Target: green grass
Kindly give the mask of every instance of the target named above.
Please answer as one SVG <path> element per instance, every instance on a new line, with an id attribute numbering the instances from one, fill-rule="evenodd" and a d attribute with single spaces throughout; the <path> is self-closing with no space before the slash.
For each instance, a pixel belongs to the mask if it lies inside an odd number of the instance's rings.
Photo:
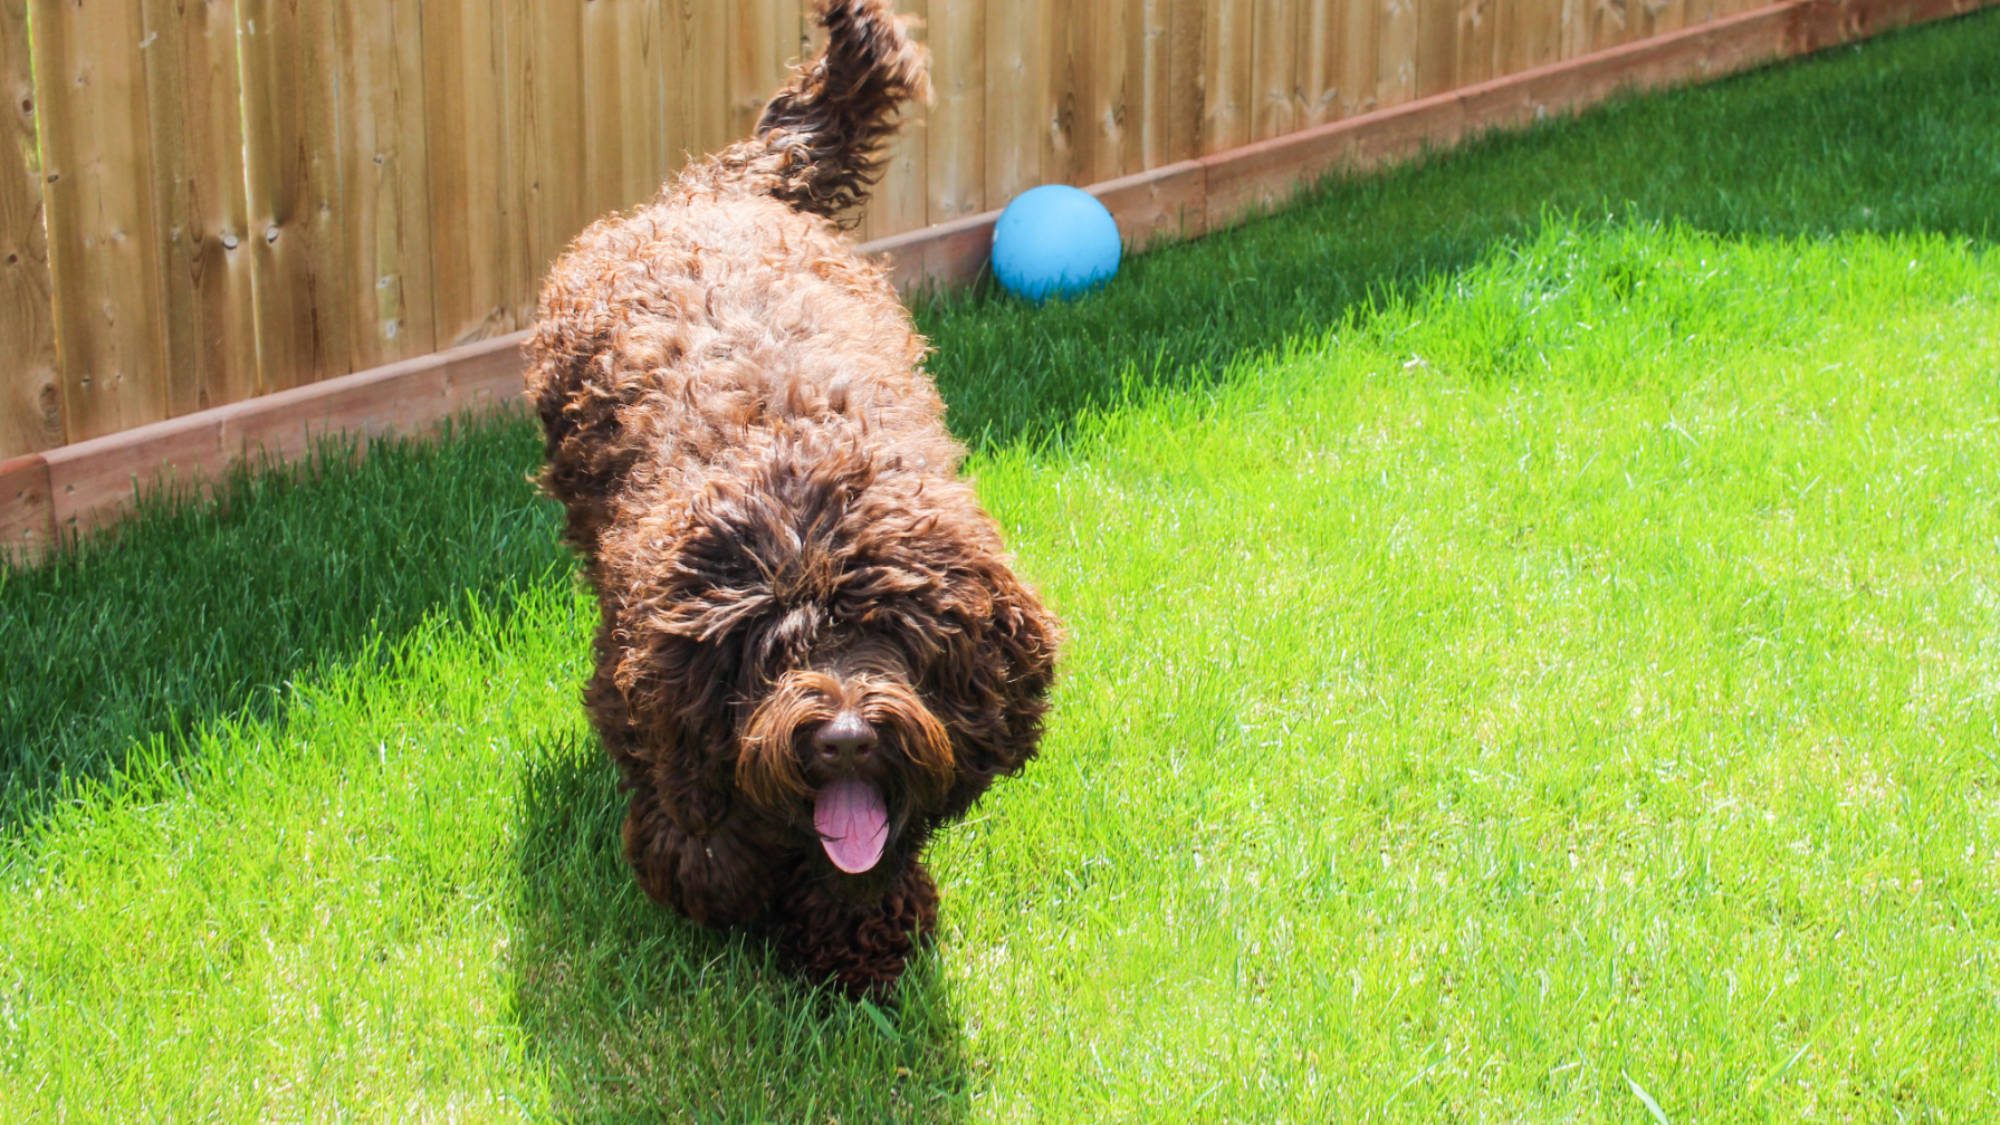
<path id="1" fill-rule="evenodd" d="M 884 1119 L 1625 1119 L 1856 1119 L 1988 1120 L 2000 1112 L 2000 439 L 2000 135 L 2000 16 L 1982 16 L 1701 91 L 1637 102 L 1378 180 L 1329 187 L 1283 217 L 1138 261 L 1110 293 L 1034 316 L 984 296 L 925 310 L 982 495 L 1074 634 L 1044 757 L 933 849 L 946 900 L 941 941 L 891 1011 L 827 1001 L 787 982 L 759 943 L 693 930 L 644 903 L 616 857 L 617 793 L 577 705 L 593 611 L 552 548 L 553 517 L 525 486 L 535 443 L 519 421 L 478 425 L 445 444 L 240 481 L 227 503 L 156 511 L 114 540 L 0 582 L 0 651 L 38 653 L 5 690 L 9 828 L 0 842 L 0 1117 Z"/>

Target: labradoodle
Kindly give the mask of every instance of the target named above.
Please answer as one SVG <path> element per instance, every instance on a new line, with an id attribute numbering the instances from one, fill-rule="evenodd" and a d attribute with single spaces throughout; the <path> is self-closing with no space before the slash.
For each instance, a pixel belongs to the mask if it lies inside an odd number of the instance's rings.
<path id="1" fill-rule="evenodd" d="M 965 813 L 997 777 L 1017 772 L 1036 751 L 1059 643 L 1059 622 L 1010 567 L 999 530 L 956 471 L 964 451 L 943 426 L 943 403 L 921 366 L 928 349 L 879 265 L 860 257 L 834 221 L 865 197 L 902 101 L 927 94 L 926 59 L 886 0 L 816 0 L 828 45 L 771 100 L 753 136 L 686 170 L 646 206 L 593 224 L 554 266 L 540 299 L 526 382 L 546 434 L 545 487 L 567 508 L 566 538 L 580 554 L 602 609 L 586 706 L 630 793 L 623 848 L 646 894 L 706 926 L 766 926 L 797 971 L 856 995 L 888 991 L 935 922 L 937 890 L 920 857 L 934 830 Z"/>

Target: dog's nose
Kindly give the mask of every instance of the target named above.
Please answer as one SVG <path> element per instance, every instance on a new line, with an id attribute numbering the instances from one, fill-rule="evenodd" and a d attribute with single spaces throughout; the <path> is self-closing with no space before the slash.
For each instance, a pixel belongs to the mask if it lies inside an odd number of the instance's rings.
<path id="1" fill-rule="evenodd" d="M 860 715 L 852 711 L 843 711 L 819 728 L 813 736 L 814 745 L 823 757 L 848 760 L 864 757 L 873 749 L 877 741 L 876 732 Z"/>

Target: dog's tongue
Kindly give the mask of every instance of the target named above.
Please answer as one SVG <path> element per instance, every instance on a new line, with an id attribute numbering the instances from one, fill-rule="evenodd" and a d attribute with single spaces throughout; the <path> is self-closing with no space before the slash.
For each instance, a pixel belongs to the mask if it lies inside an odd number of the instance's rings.
<path id="1" fill-rule="evenodd" d="M 879 861 L 887 840 L 887 811 L 879 788 L 860 779 L 842 779 L 826 785 L 818 792 L 814 812 L 815 826 L 827 855 L 841 871 L 855 875 L 868 871 Z"/>

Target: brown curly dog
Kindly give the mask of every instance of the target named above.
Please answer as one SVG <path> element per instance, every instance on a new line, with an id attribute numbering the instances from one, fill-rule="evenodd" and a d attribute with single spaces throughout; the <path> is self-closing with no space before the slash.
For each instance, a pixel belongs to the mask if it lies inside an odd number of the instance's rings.
<path id="1" fill-rule="evenodd" d="M 647 206 L 593 224 L 554 267 L 541 296 L 527 384 L 546 433 L 545 487 L 567 507 L 567 539 L 580 552 L 602 608 L 586 705 L 631 794 L 622 842 L 640 884 L 652 898 L 705 925 L 767 924 L 798 971 L 856 994 L 887 991 L 935 922 L 937 890 L 919 857 L 934 830 L 965 813 L 997 776 L 1017 772 L 1036 751 L 1059 638 L 1058 622 L 1010 568 L 998 529 L 956 472 L 964 451 L 942 425 L 943 404 L 921 366 L 927 349 L 880 266 L 862 259 L 832 220 L 864 197 L 902 101 L 928 92 L 924 56 L 885 0 L 818 0 L 816 11 L 829 43 L 770 103 L 754 136 L 685 171 Z"/>

